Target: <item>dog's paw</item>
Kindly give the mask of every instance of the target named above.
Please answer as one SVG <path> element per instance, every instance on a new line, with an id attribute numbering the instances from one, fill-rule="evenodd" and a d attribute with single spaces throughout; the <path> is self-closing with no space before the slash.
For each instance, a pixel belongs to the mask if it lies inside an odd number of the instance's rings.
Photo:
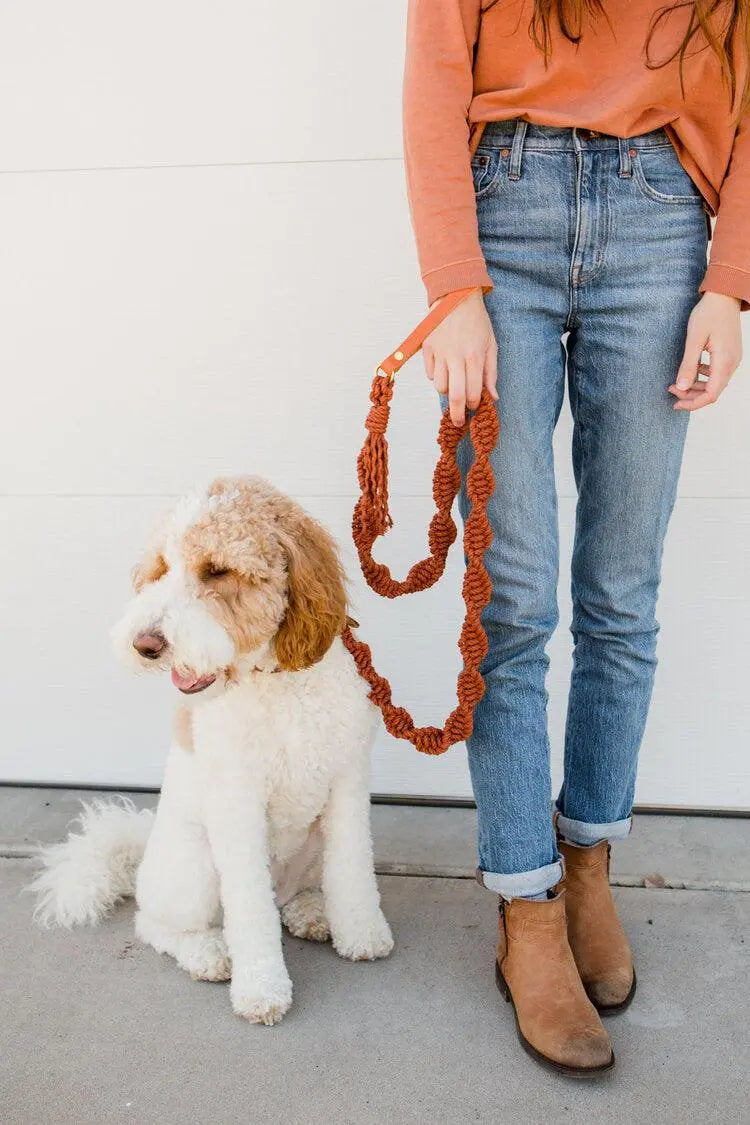
<path id="1" fill-rule="evenodd" d="M 300 892 L 281 909 L 281 918 L 288 931 L 294 936 L 311 941 L 324 942 L 330 938 L 330 930 L 326 914 L 322 892 L 318 890 L 305 890 Z"/>
<path id="2" fill-rule="evenodd" d="M 137 912 L 135 922 L 136 936 L 162 954 L 173 956 L 179 965 L 195 979 L 213 981 L 227 981 L 231 975 L 231 962 L 221 928 L 215 927 L 200 931 L 181 931 L 168 928 L 142 911 Z"/>
<path id="3" fill-rule="evenodd" d="M 178 962 L 190 975 L 193 979 L 216 982 L 230 980 L 232 973 L 231 959 L 221 930 L 213 929 L 205 932 L 183 935 L 178 952 Z"/>
<path id="4" fill-rule="evenodd" d="M 291 1005 L 292 997 L 292 982 L 285 970 L 273 974 L 267 971 L 250 969 L 239 972 L 235 968 L 230 991 L 233 1012 L 251 1022 L 270 1026 L 280 1021 Z"/>
<path id="5" fill-rule="evenodd" d="M 334 948 L 341 957 L 355 961 L 370 961 L 388 956 L 393 949 L 394 941 L 389 925 L 380 909 L 370 919 L 357 924 L 356 928 L 350 925 L 333 929 L 332 936 Z"/>

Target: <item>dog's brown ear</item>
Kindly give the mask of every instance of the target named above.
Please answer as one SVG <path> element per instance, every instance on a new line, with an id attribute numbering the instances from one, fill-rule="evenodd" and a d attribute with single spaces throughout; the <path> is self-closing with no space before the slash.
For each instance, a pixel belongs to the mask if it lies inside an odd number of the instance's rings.
<path id="1" fill-rule="evenodd" d="M 142 588 L 149 583 L 157 581 L 167 573 L 168 568 L 165 560 L 160 552 L 150 548 L 132 570 L 131 575 L 132 582 L 135 592 L 139 593 Z"/>
<path id="2" fill-rule="evenodd" d="M 295 671 L 311 666 L 323 657 L 336 637 L 343 631 L 347 620 L 345 581 L 334 540 L 322 527 L 304 513 L 299 512 L 286 522 L 282 538 L 288 559 L 288 607 L 275 639 L 276 656 L 281 669 Z"/>

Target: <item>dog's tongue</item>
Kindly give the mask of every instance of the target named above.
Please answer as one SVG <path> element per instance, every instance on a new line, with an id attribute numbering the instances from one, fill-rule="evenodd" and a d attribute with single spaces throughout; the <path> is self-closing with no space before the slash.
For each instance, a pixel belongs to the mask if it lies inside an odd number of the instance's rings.
<path id="1" fill-rule="evenodd" d="M 172 681 L 175 687 L 184 692 L 189 692 L 196 691 L 208 686 L 214 681 L 215 676 L 211 675 L 198 677 L 193 674 L 180 672 L 176 667 L 172 667 L 171 674 Z"/>

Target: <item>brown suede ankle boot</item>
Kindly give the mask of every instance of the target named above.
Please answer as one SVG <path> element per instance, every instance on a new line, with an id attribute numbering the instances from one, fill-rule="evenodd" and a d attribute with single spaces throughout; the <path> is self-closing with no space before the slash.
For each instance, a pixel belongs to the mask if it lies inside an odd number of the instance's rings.
<path id="1" fill-rule="evenodd" d="M 526 1051 L 539 1062 L 558 1072 L 575 1077 L 590 1077 L 609 1070 L 615 1062 L 608 1036 L 582 985 L 567 938 L 564 898 L 566 893 L 562 890 L 546 902 L 518 898 L 511 901 L 500 900 L 499 935 L 496 965 L 496 980 L 506 1000 L 513 1004 L 519 1038 Z"/>
<path id="2" fill-rule="evenodd" d="M 600 1013 L 611 1014 L 624 1010 L 632 1000 L 637 984 L 630 947 L 615 908 L 609 883 L 609 845 L 607 840 L 586 848 L 560 839 L 557 846 L 565 861 L 566 907 L 568 938 L 582 982 L 590 999 Z"/>

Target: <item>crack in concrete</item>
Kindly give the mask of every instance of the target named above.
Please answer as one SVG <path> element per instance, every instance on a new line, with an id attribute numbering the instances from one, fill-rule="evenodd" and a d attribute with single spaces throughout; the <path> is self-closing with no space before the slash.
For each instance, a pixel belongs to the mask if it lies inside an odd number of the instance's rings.
<path id="1" fill-rule="evenodd" d="M 653 882 L 653 875 L 612 874 L 610 881 L 611 886 L 655 890 L 722 891 L 736 893 L 750 893 L 750 882 L 719 880 L 682 879 L 678 877 L 665 877 L 657 884 Z M 474 870 L 465 868 L 456 868 L 395 863 L 376 863 L 376 873 L 385 876 L 474 880 L 476 876 Z"/>
<path id="2" fill-rule="evenodd" d="M 739 881 L 684 879 L 666 876 L 657 884 L 652 881 L 654 876 L 650 874 L 644 875 L 612 874 L 611 885 L 617 887 L 653 890 L 672 890 L 750 893 L 750 882 Z M 376 862 L 376 873 L 381 876 L 435 879 L 475 880 L 474 869 L 416 864 Z M 27 846 L 0 845 L 0 859 L 27 861 L 35 860 L 39 851 Z"/>

